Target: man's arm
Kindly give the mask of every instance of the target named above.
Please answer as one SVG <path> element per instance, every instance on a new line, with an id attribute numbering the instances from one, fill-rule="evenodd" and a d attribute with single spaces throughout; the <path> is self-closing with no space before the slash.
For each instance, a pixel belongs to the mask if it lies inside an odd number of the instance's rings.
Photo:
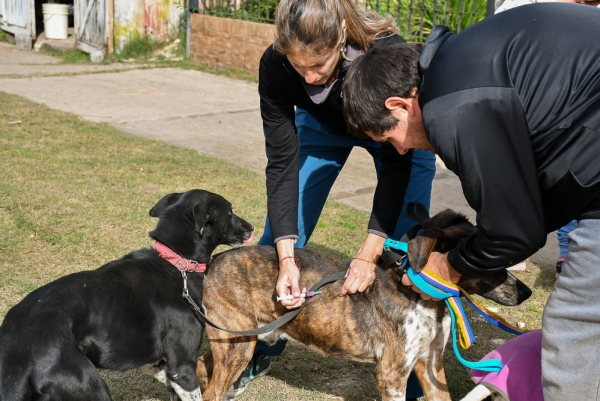
<path id="1" fill-rule="evenodd" d="M 508 267 L 525 259 L 544 245 L 546 238 L 542 200 L 527 122 L 519 100 L 513 88 L 476 88 L 456 92 L 436 99 L 426 104 L 423 111 L 425 129 L 434 148 L 446 165 L 459 176 L 464 194 L 469 204 L 477 213 L 478 235 L 460 241 L 456 248 L 448 253 L 448 262 L 458 273 L 469 276 L 487 275 L 498 269 Z"/>

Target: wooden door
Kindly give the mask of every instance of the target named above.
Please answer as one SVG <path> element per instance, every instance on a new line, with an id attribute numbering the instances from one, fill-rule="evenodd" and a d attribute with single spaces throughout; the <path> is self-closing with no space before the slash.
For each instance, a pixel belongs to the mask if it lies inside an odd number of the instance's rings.
<path id="1" fill-rule="evenodd" d="M 0 9 L 1 13 L 0 22 L 0 28 L 15 35 L 25 35 L 30 36 L 32 40 L 36 38 L 35 21 L 35 0 L 0 0 Z"/>
<path id="2" fill-rule="evenodd" d="M 74 10 L 75 16 L 74 20 L 75 30 L 76 47 L 81 50 L 88 53 L 93 53 L 99 51 L 106 53 L 108 38 L 108 23 L 107 0 L 75 0 L 75 5 Z"/>

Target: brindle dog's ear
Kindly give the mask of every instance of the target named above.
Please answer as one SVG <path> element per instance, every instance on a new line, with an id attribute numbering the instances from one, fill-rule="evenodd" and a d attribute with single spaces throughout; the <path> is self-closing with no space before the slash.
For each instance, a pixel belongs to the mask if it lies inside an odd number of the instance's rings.
<path id="1" fill-rule="evenodd" d="M 203 202 L 199 202 L 194 206 L 193 210 L 193 214 L 195 222 L 195 229 L 201 237 L 203 235 L 204 227 L 207 222 L 209 217 L 208 212 L 208 206 L 203 199 Z"/>
<path id="2" fill-rule="evenodd" d="M 429 257 L 435 246 L 437 242 L 437 239 L 423 236 L 418 236 L 408 242 L 408 256 L 410 264 L 413 270 L 417 274 L 421 272 L 426 265 Z"/>
<path id="3" fill-rule="evenodd" d="M 167 207 L 177 202 L 184 193 L 172 193 L 165 196 L 148 212 L 151 217 L 160 217 Z"/>

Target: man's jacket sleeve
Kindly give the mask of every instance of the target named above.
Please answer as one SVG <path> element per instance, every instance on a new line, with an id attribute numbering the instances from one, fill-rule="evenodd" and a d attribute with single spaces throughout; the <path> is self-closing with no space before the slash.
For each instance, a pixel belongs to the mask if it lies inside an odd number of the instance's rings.
<path id="1" fill-rule="evenodd" d="M 454 269 L 467 276 L 482 276 L 523 261 L 544 245 L 546 238 L 542 201 L 534 158 L 527 124 L 521 104 L 513 88 L 475 88 L 452 93 L 433 100 L 424 106 L 423 117 L 426 131 L 433 146 L 448 168 L 455 172 L 461 180 L 462 189 L 469 204 L 477 213 L 478 234 L 460 241 L 457 247 L 448 254 L 448 261 Z"/>

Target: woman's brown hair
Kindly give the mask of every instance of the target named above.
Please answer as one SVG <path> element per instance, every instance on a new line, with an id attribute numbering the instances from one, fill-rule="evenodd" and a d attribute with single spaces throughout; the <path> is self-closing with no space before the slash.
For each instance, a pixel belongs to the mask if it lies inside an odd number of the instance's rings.
<path id="1" fill-rule="evenodd" d="M 347 31 L 347 41 L 357 45 L 366 50 L 378 39 L 399 32 L 391 17 L 382 18 L 375 12 L 363 13 L 353 0 L 282 0 L 279 4 L 276 17 L 276 29 L 274 45 L 279 52 L 286 54 L 293 50 L 298 50 L 309 55 L 320 55 L 325 54 L 343 44 L 344 38 L 342 27 L 342 21 L 346 21 Z"/>

